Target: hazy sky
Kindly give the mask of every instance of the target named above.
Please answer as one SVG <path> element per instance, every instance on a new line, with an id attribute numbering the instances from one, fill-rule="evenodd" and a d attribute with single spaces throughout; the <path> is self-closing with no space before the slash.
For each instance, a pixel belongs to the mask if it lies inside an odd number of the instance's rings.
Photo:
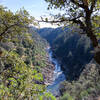
<path id="1" fill-rule="evenodd" d="M 49 16 L 49 13 L 57 13 L 58 11 L 57 10 L 53 11 L 55 10 L 49 11 L 47 10 L 48 4 L 43 0 L 0 0 L 0 4 L 1 4 L 7 7 L 14 12 L 19 9 L 23 7 L 27 10 L 30 14 L 31 15 L 38 19 L 41 17 L 39 16 L 46 15 L 48 14 Z M 55 27 L 50 25 L 50 24 L 41 23 L 41 27 L 50 27 L 48 26 L 53 27 Z"/>

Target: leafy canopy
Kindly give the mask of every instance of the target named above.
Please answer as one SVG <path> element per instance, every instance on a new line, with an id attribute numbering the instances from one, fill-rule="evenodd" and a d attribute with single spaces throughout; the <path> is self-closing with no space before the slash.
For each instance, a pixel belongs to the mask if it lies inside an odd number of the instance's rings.
<path id="1" fill-rule="evenodd" d="M 36 23 L 34 21 L 34 17 L 30 16 L 27 11 L 23 8 L 16 12 L 17 13 L 12 13 L 11 11 L 6 8 L 2 6 L 0 6 L 0 42 L 3 38 L 4 41 L 4 39 L 13 38 L 11 37 L 16 35 L 14 34 L 21 34 L 23 32 L 27 31 L 27 27 L 31 24 L 36 25 Z"/>
<path id="2" fill-rule="evenodd" d="M 78 24 L 82 24 L 82 23 L 79 22 L 83 22 L 83 25 L 85 24 L 86 16 L 87 11 L 88 12 L 88 14 L 89 12 L 91 17 L 96 16 L 100 16 L 100 12 L 99 14 L 100 8 L 100 0 L 45 0 L 48 4 L 48 9 L 60 9 L 61 13 L 58 14 L 54 16 L 55 20 L 51 22 L 59 22 L 57 23 L 61 22 L 59 23 L 63 22 L 65 25 L 69 23 L 66 23 L 67 20 L 67 22 L 71 21 Z M 100 23 L 99 24 L 100 26 Z"/>

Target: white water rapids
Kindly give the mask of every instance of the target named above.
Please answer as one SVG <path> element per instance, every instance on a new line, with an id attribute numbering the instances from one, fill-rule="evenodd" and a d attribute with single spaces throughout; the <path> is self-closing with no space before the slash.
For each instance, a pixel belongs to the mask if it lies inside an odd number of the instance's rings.
<path id="1" fill-rule="evenodd" d="M 49 47 L 47 50 L 49 54 L 49 58 L 50 62 L 52 62 L 54 64 L 55 68 L 54 73 L 53 80 L 52 84 L 47 87 L 47 91 L 48 91 L 52 93 L 54 94 L 52 95 L 56 95 L 54 96 L 59 95 L 59 89 L 60 83 L 64 81 L 65 79 L 65 74 L 64 76 L 62 69 L 61 71 L 61 67 L 57 59 L 55 58 L 53 58 L 53 53 L 51 49 Z"/>

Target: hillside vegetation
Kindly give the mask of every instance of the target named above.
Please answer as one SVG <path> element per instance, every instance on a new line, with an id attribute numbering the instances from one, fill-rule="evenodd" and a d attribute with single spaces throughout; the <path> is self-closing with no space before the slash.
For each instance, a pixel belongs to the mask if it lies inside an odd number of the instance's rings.
<path id="1" fill-rule="evenodd" d="M 86 67 L 81 74 L 78 80 L 76 81 L 72 81 L 70 82 L 66 81 L 62 83 L 60 89 L 62 90 L 60 90 L 62 94 L 61 98 L 59 99 L 62 100 L 68 100 L 66 99 L 71 100 L 99 100 L 100 96 L 100 76 L 99 78 L 100 74 L 100 65 L 96 64 L 94 60 L 91 60 L 90 63 L 85 66 Z"/>
<path id="2" fill-rule="evenodd" d="M 39 100 L 43 100 L 47 98 L 51 98 L 51 100 L 55 100 L 55 96 L 54 98 L 51 93 L 46 93 L 46 87 L 44 79 L 44 75 L 42 73 L 42 69 L 45 69 L 43 68 L 48 67 L 49 63 L 47 57 L 47 53 L 45 50 L 46 46 L 48 46 L 48 43 L 39 36 L 32 28 L 28 26 L 28 22 L 29 24 L 31 20 L 27 11 L 23 9 L 19 11 L 21 12 L 20 13 L 13 14 L 11 11 L 6 9 L 1 6 L 0 7 L 0 21 L 2 18 L 2 22 L 0 22 L 0 65 L 0 99 L 3 100 L 22 100 L 26 99 Z M 18 15 L 19 16 L 21 17 L 19 19 Z M 16 22 L 20 21 L 19 22 L 19 23 Z"/>
<path id="3" fill-rule="evenodd" d="M 64 23 L 64 27 L 52 28 L 41 28 L 39 29 L 35 27 L 39 25 L 38 24 L 37 20 L 33 17 L 23 8 L 18 11 L 14 13 L 5 7 L 0 4 L 0 100 L 99 100 L 100 98 L 100 48 L 99 44 L 100 38 L 100 17 L 98 12 L 94 13 L 94 11 L 98 11 L 100 3 L 100 1 L 90 0 L 44 0 L 49 4 L 47 9 L 53 9 L 53 8 L 57 9 L 57 8 L 61 10 L 66 11 L 63 15 L 59 14 L 53 16 L 54 20 L 50 20 L 50 22 L 48 18 L 41 18 L 42 21 L 45 22 L 57 23 L 59 25 Z M 50 89 L 55 89 L 58 94 L 52 92 L 52 93 L 48 92 L 47 86 L 51 86 Z M 60 85 L 56 83 L 59 82 L 59 78 L 63 80 L 62 74 L 64 77 L 64 81 L 61 82 Z M 53 53 L 53 58 L 52 55 L 48 54 Z M 56 87 L 52 88 L 52 85 Z M 52 61 L 55 60 L 55 63 Z"/>
<path id="4" fill-rule="evenodd" d="M 62 100 L 99 100 L 100 90 L 100 84 L 99 86 L 100 78 L 99 80 L 100 72 L 100 66 L 94 61 L 93 56 L 93 52 L 92 54 L 93 47 L 92 47 L 90 39 L 85 35 L 80 35 L 76 32 L 72 30 L 71 29 L 73 28 L 66 27 L 65 29 L 59 28 L 59 32 L 62 32 L 58 34 L 57 33 L 57 29 L 53 29 L 53 35 L 51 30 L 51 33 L 50 31 L 51 29 L 40 29 L 40 34 L 43 38 L 47 39 L 51 45 L 53 51 L 54 57 L 58 59 L 61 63 L 62 70 L 63 70 L 66 76 L 66 81 L 62 82 L 60 86 L 60 91 L 61 95 L 59 99 Z M 48 32 L 50 32 L 48 38 L 48 33 L 46 37 L 44 37 L 44 35 L 45 35 L 47 30 L 49 30 Z M 43 36 L 42 33 L 41 35 L 41 30 L 43 30 L 43 32 L 45 32 Z M 51 38 L 54 36 L 56 38 Z M 76 27 L 77 31 L 79 30 Z"/>
<path id="5" fill-rule="evenodd" d="M 89 63 L 93 57 L 93 54 L 91 52 L 93 49 L 90 41 L 88 37 L 84 36 L 86 35 L 81 36 L 76 32 L 70 29 L 72 28 L 66 27 L 65 29 L 61 28 L 53 29 L 46 29 L 48 28 L 41 29 L 40 28 L 39 33 L 43 38 L 47 39 L 47 40 L 51 45 L 52 49 L 54 53 L 54 56 L 59 60 L 60 60 L 62 66 L 62 70 L 64 70 L 65 75 L 66 73 L 66 78 L 70 80 L 73 80 L 78 78 L 85 67 L 85 65 Z M 44 34 L 48 35 L 46 36 L 42 35 L 41 31 L 45 33 Z M 46 31 L 50 33 L 48 34 L 46 34 Z M 78 28 L 75 29 L 78 31 Z M 52 30 L 51 32 L 49 31 Z"/>

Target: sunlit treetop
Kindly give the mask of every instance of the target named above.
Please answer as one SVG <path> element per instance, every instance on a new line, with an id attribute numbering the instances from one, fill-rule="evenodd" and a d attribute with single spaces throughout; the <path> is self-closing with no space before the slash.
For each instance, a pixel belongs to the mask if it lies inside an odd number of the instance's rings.
<path id="1" fill-rule="evenodd" d="M 12 12 L 6 8 L 2 6 L 0 6 L 0 41 L 4 39 L 9 37 L 9 38 L 13 36 L 15 36 L 15 34 L 22 34 L 20 33 L 25 32 L 30 24 L 36 25 L 36 23 L 34 21 L 34 17 L 30 16 L 28 12 L 23 8 L 18 11 L 15 13 Z"/>

